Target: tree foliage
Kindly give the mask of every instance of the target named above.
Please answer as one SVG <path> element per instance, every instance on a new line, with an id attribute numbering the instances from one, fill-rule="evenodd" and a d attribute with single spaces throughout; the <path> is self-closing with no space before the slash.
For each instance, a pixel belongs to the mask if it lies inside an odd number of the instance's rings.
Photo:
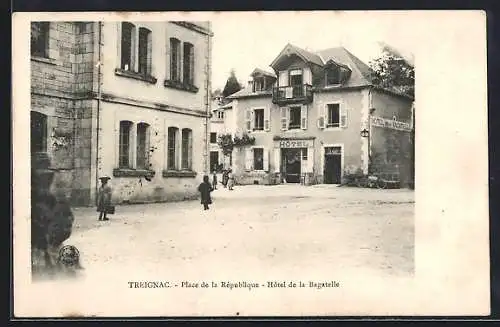
<path id="1" fill-rule="evenodd" d="M 218 136 L 217 145 L 221 148 L 224 155 L 225 156 L 229 156 L 231 155 L 235 145 L 231 134 L 222 134 Z"/>
<path id="2" fill-rule="evenodd" d="M 227 80 L 224 88 L 222 92 L 223 97 L 227 97 L 237 92 L 242 89 L 242 86 L 238 81 L 235 74 L 235 70 L 233 68 L 230 73 L 230 75 Z"/>
<path id="3" fill-rule="evenodd" d="M 414 87 L 415 83 L 414 78 L 414 67 L 410 64 L 401 56 L 388 46 L 384 46 L 382 50 L 382 55 L 369 63 L 371 68 L 372 68 L 373 72 L 372 80 L 375 85 L 406 94 L 414 98 Z"/>

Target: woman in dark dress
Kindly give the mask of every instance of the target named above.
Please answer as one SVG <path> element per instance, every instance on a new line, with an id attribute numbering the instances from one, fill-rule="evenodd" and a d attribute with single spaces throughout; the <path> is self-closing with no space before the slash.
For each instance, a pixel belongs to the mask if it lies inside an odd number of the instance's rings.
<path id="1" fill-rule="evenodd" d="M 99 213 L 98 221 L 102 221 L 100 220 L 106 221 L 110 219 L 106 217 L 107 212 L 108 214 L 108 209 L 111 204 L 112 189 L 111 188 L 108 184 L 108 180 L 112 179 L 108 176 L 104 176 L 99 178 L 101 181 L 101 185 L 99 189 L 98 196 L 98 203 L 97 210 Z"/>
<path id="2" fill-rule="evenodd" d="M 213 190 L 213 188 L 211 184 L 210 185 L 209 177 L 205 175 L 203 178 L 203 183 L 199 184 L 198 191 L 200 192 L 201 196 L 201 205 L 202 203 L 204 207 L 204 211 L 209 209 L 209 204 L 212 204 L 211 196 L 210 194 Z"/>

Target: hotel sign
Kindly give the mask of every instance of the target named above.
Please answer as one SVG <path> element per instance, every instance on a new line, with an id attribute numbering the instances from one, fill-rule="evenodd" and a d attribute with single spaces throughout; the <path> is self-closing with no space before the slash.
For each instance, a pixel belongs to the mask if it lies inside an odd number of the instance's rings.
<path id="1" fill-rule="evenodd" d="M 311 140 L 281 140 L 278 142 L 279 148 L 308 148 L 313 147 L 313 141 Z"/>
<path id="2" fill-rule="evenodd" d="M 403 131 L 411 131 L 412 129 L 410 124 L 405 122 L 401 122 L 394 119 L 392 120 L 373 116 L 371 120 L 372 127 L 373 126 L 374 126 L 386 128 Z"/>

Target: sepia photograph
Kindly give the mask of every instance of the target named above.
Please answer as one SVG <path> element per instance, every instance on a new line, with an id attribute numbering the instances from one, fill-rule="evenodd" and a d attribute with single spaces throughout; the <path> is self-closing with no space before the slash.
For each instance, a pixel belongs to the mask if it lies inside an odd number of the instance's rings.
<path id="1" fill-rule="evenodd" d="M 419 42 L 410 36 L 420 31 L 412 27 L 411 19 L 382 12 L 164 13 L 22 15 L 23 115 L 14 120 L 14 129 L 21 129 L 25 142 L 16 147 L 30 161 L 13 192 L 30 218 L 14 216 L 15 257 L 30 258 L 24 289 L 51 290 L 61 295 L 58 300 L 21 295 L 24 316 L 105 317 L 106 316 L 400 315 L 440 313 L 411 302 L 419 288 L 417 206 L 429 201 L 415 195 L 421 192 L 431 198 L 442 195 L 416 173 L 417 163 L 430 158 L 416 143 L 437 145 L 424 120 L 432 110 L 421 97 L 430 84 L 416 83 L 420 70 L 425 77 L 429 57 L 419 58 Z M 488 247 L 479 249 L 486 257 L 476 256 L 482 282 L 488 282 Z M 481 303 L 489 303 L 488 284 L 480 284 Z M 444 237 L 442 229 L 418 234 L 427 238 Z M 414 19 L 413 27 L 426 25 L 426 13 Z M 480 232 L 487 236 L 487 205 Z M 480 31 L 482 15 L 470 15 Z M 27 227 L 16 229 L 16 220 L 27 221 Z M 487 314 L 488 306 L 471 307 Z M 154 302 L 141 310 L 136 304 Z M 430 13 L 428 23 L 440 21 Z"/>

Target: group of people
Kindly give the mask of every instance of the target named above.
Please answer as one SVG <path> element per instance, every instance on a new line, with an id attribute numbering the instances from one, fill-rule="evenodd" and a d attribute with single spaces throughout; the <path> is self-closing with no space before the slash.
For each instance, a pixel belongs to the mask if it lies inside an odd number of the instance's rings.
<path id="1" fill-rule="evenodd" d="M 209 204 L 212 204 L 211 192 L 217 189 L 218 182 L 217 173 L 214 169 L 212 176 L 212 182 L 210 182 L 209 176 L 205 175 L 203 179 L 203 182 L 199 185 L 198 190 L 201 196 L 201 203 L 206 211 L 209 209 Z M 224 188 L 228 188 L 229 190 L 233 190 L 235 182 L 235 179 L 231 169 L 223 170 L 222 176 L 222 180 L 221 182 Z"/>

